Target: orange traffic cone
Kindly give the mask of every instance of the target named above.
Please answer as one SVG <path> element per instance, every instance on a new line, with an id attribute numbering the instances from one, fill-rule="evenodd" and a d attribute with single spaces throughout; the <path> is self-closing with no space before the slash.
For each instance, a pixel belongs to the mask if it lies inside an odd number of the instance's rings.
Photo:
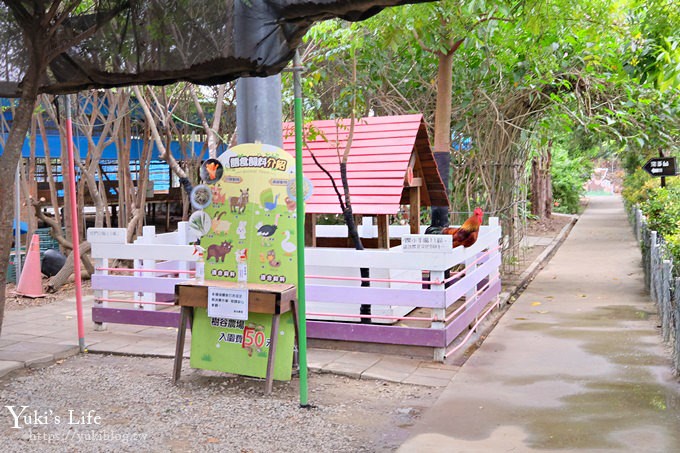
<path id="1" fill-rule="evenodd" d="M 32 238 L 23 269 L 15 293 L 22 296 L 33 298 L 45 297 L 45 295 L 42 291 L 39 242 L 40 240 L 38 235 L 34 234 Z"/>

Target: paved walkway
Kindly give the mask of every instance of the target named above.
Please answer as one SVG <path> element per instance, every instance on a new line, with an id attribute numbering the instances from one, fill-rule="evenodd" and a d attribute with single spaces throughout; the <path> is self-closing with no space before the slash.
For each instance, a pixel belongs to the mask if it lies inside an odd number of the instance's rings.
<path id="1" fill-rule="evenodd" d="M 507 312 L 479 350 L 461 367 L 433 407 L 427 411 L 413 429 L 413 436 L 400 448 L 399 452 L 474 452 L 585 451 L 680 452 L 680 384 L 671 373 L 670 352 L 663 346 L 656 324 L 656 311 L 645 291 L 639 253 L 619 197 L 595 197 L 557 253 Z"/>
<path id="2" fill-rule="evenodd" d="M 74 300 L 64 300 L 47 305 L 7 312 L 0 342 L 0 377 L 19 369 L 44 367 L 79 352 L 77 336 L 77 317 Z M 313 372 L 327 372 L 356 378 L 385 380 L 404 383 L 440 387 L 446 386 L 458 370 L 456 366 L 379 354 L 309 348 L 308 353 L 308 367 Z M 114 324 L 108 324 L 105 331 L 95 331 L 89 316 L 92 300 L 91 296 L 84 299 L 86 348 L 89 353 L 107 353 L 164 357 L 174 357 L 177 329 Z M 190 346 L 190 331 L 183 355 L 188 358 Z M 168 360 L 168 377 L 172 372 L 172 363 Z"/>

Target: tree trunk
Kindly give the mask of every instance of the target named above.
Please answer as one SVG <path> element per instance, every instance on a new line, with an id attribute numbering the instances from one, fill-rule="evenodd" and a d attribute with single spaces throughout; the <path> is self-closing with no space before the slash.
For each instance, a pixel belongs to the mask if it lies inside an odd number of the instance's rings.
<path id="1" fill-rule="evenodd" d="M 49 145 L 43 119 L 41 115 L 37 115 L 36 118 L 44 146 L 46 175 L 49 187 L 50 195 L 50 202 L 52 206 L 57 225 L 61 225 L 61 215 L 59 211 L 59 206 L 57 192 L 54 175 L 53 176 L 52 162 Z M 43 104 L 47 101 L 46 96 L 43 94 Z"/>
<path id="2" fill-rule="evenodd" d="M 551 153 L 549 146 L 545 155 L 537 156 L 532 159 L 531 184 L 531 213 L 539 219 L 547 219 L 551 218 L 553 201 L 552 194 L 551 167 Z"/>
<path id="3" fill-rule="evenodd" d="M 340 163 L 340 171 L 343 188 L 345 195 L 345 208 L 343 211 L 343 216 L 348 230 L 348 234 L 356 250 L 364 250 L 363 244 L 359 235 L 352 208 L 347 173 L 347 165 L 346 160 Z M 360 305 L 360 315 L 371 315 L 371 305 L 365 304 Z M 370 270 L 367 268 L 360 268 L 360 274 L 362 279 L 366 279 L 370 278 Z M 361 280 L 361 287 L 370 287 L 370 281 L 366 280 Z M 371 323 L 371 318 L 361 318 L 361 323 Z"/>
<path id="4" fill-rule="evenodd" d="M 447 199 L 450 192 L 449 185 L 451 139 L 452 83 L 453 51 L 445 53 L 439 53 L 438 58 L 437 91 L 434 125 L 434 142 L 433 151 L 439 174 L 446 189 Z M 432 217 L 431 225 L 441 227 L 449 225 L 449 215 L 448 206 L 431 206 Z"/>
<path id="5" fill-rule="evenodd" d="M 58 291 L 68 280 L 74 271 L 74 258 L 73 250 L 71 250 L 64 265 L 59 272 L 48 281 L 47 286 L 48 292 L 53 293 Z M 87 259 L 86 254 L 90 252 L 91 247 L 89 243 L 85 241 L 80 244 L 80 254 L 81 260 L 88 274 L 92 275 L 94 271 L 94 268 L 91 262 Z"/>
<path id="6" fill-rule="evenodd" d="M 14 190 L 15 174 L 28 128 L 30 127 L 31 120 L 38 94 L 38 81 L 42 70 L 30 64 L 22 81 L 22 95 L 15 113 L 12 126 L 0 160 L 0 200 L 6 200 L 0 204 L 0 335 L 2 330 L 6 300 L 6 293 L 7 271 L 12 240 L 12 220 L 14 208 L 14 204 L 5 201 L 13 199 Z"/>
<path id="7" fill-rule="evenodd" d="M 186 200 L 186 205 L 188 205 L 188 200 L 193 188 L 192 185 L 185 172 L 162 141 L 154 118 L 147 102 L 138 86 L 134 86 L 133 89 L 139 103 L 142 108 L 146 119 L 146 123 L 149 129 L 154 142 L 158 149 L 159 155 L 159 159 L 164 160 L 175 174 L 179 177 L 180 183 L 184 190 L 183 200 Z M 160 107 L 160 102 L 156 99 L 154 99 L 155 104 Z"/>

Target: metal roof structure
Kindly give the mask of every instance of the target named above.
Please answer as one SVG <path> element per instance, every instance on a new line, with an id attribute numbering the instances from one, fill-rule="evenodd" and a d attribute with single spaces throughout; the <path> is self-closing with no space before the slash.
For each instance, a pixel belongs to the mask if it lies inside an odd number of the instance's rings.
<path id="1" fill-rule="evenodd" d="M 397 214 L 402 204 L 409 204 L 408 187 L 420 184 L 420 200 L 422 205 L 448 205 L 444 185 L 438 173 L 430 146 L 426 127 L 421 114 L 362 118 L 355 121 L 354 132 L 347 167 L 353 214 L 366 215 Z M 329 178 L 313 161 L 312 152 L 319 162 L 333 177 L 341 193 L 343 194 L 338 154 L 342 155 L 348 139 L 350 119 L 316 121 L 306 124 L 304 134 L 307 138 L 303 148 L 303 172 L 313 183 L 313 193 L 306 203 L 306 212 L 313 214 L 341 214 L 339 201 Z M 295 155 L 294 123 L 284 123 L 284 149 Z"/>

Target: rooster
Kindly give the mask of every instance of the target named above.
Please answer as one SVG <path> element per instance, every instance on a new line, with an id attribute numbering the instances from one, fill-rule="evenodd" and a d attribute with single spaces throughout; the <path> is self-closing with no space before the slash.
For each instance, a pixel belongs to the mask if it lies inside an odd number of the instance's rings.
<path id="1" fill-rule="evenodd" d="M 210 162 L 205 164 L 205 169 L 207 170 L 210 182 L 211 181 L 217 179 L 217 171 L 219 167 L 217 162 Z"/>
<path id="2" fill-rule="evenodd" d="M 447 234 L 452 236 L 452 244 L 454 249 L 459 246 L 470 247 L 477 241 L 479 231 L 483 218 L 483 212 L 481 208 L 477 207 L 474 210 L 472 215 L 459 227 L 436 227 L 432 226 L 428 227 L 425 233 L 428 234 Z"/>

